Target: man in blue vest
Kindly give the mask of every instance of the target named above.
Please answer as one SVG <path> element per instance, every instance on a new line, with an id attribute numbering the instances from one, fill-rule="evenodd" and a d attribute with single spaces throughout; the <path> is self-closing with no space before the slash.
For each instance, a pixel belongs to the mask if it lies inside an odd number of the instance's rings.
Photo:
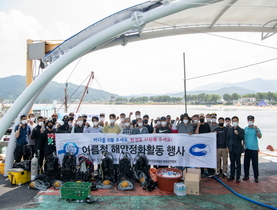
<path id="1" fill-rule="evenodd" d="M 255 125 L 254 124 L 254 116 L 250 115 L 247 118 L 248 122 L 248 126 L 244 128 L 244 139 L 245 147 L 244 166 L 244 176 L 243 180 L 249 180 L 249 176 L 250 160 L 252 161 L 252 165 L 253 169 L 255 182 L 257 183 L 259 182 L 258 178 L 259 174 L 258 167 L 258 153 L 259 149 L 258 142 L 258 137 L 259 139 L 263 136 L 259 128 Z"/>
<path id="2" fill-rule="evenodd" d="M 16 146 L 15 150 L 14 151 L 14 156 L 15 162 L 20 162 L 23 155 L 23 159 L 26 160 L 30 159 L 31 155 L 31 150 L 29 146 L 28 148 L 29 138 L 31 133 L 31 129 L 30 128 L 27 124 L 27 116 L 25 115 L 21 115 L 20 120 L 20 124 L 16 125 L 15 128 Z"/>

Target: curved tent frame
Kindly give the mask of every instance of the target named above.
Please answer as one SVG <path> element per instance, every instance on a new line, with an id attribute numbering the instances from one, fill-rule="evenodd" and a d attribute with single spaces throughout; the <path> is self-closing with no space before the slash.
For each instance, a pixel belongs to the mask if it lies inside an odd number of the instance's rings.
<path id="1" fill-rule="evenodd" d="M 95 23 L 73 36 L 66 40 L 41 59 L 45 70 L 33 83 L 28 86 L 11 107 L 0 122 L 0 136 L 2 137 L 4 133 L 11 123 L 17 117 L 16 123 L 20 121 L 18 116 L 21 113 L 27 113 L 40 93 L 44 88 L 62 69 L 75 60 L 84 55 L 94 51 L 117 45 L 125 45 L 130 42 L 162 37 L 192 33 L 215 32 L 241 31 L 248 32 L 262 32 L 262 39 L 277 33 L 277 2 L 274 0 L 262 0 L 258 1 L 248 0 L 152 0 L 123 10 Z M 8 148 L 5 175 L 7 169 L 12 167 L 13 153 L 15 146 L 15 138 L 12 133 Z"/>

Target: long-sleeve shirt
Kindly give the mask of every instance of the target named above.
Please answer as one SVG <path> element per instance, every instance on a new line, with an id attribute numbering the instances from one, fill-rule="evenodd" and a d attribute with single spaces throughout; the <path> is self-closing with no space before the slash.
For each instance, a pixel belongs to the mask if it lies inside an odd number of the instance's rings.
<path id="1" fill-rule="evenodd" d="M 89 127 L 85 126 L 84 129 L 83 133 L 102 133 L 102 127 L 98 126 L 99 127 L 93 127 L 95 126 Z"/>

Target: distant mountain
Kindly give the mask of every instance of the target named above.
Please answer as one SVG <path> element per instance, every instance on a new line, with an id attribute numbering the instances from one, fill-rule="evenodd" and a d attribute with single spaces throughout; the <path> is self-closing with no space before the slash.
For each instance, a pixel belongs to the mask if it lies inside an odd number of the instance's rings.
<path id="1" fill-rule="evenodd" d="M 25 87 L 25 76 L 16 75 L 11 77 L 0 78 L 0 98 L 8 100 L 14 100 L 24 91 Z M 64 95 L 65 84 L 51 81 L 42 92 L 36 101 L 37 103 L 41 102 L 42 103 L 47 102 L 47 100 L 59 100 L 63 101 Z M 94 100 L 103 101 L 109 101 L 112 96 L 117 97 L 118 95 L 97 89 L 89 88 L 87 94 L 85 94 L 84 101 L 96 101 Z M 81 97 L 84 90 L 85 86 L 79 86 L 68 82 L 68 95 L 71 96 L 70 100 L 72 101 L 77 98 L 77 102 Z"/>
<path id="2" fill-rule="evenodd" d="M 251 90 L 248 89 L 235 86 L 230 86 L 232 87 L 227 87 L 215 90 L 208 91 L 204 90 L 194 91 L 189 91 L 188 90 L 187 95 L 197 95 L 202 93 L 211 94 L 216 94 L 222 96 L 227 93 L 228 94 L 239 93 L 237 94 L 243 95 L 248 94 L 257 93 L 257 91 Z M 175 94 L 169 95 L 172 97 L 182 97 L 184 96 L 184 92 L 180 92 Z"/>
<path id="3" fill-rule="evenodd" d="M 193 91 L 197 91 L 204 90 L 211 91 L 229 87 L 234 86 L 253 90 L 257 92 L 277 92 L 277 80 L 264 80 L 259 78 L 255 78 L 257 79 L 254 79 L 247 81 L 235 83 L 216 83 L 208 85 L 206 85 L 193 89 Z"/>

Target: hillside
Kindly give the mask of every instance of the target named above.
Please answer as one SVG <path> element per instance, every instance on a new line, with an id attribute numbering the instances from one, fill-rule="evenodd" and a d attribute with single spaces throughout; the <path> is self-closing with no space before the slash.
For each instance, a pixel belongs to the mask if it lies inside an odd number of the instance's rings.
<path id="1" fill-rule="evenodd" d="M 0 78 L 0 98 L 3 98 L 7 100 L 14 100 L 24 91 L 25 87 L 25 76 L 15 75 L 10 77 Z M 36 102 L 41 103 L 51 102 L 53 100 L 59 100 L 63 101 L 64 95 L 65 84 L 51 81 L 46 87 L 43 91 L 38 98 Z M 96 89 L 89 88 L 87 94 L 85 94 L 84 101 L 109 101 L 112 96 L 118 96 L 108 92 Z M 72 97 L 69 100 L 80 99 L 83 92 L 85 86 L 81 86 L 76 92 L 77 87 L 79 86 L 71 83 L 68 83 L 68 95 Z"/>

